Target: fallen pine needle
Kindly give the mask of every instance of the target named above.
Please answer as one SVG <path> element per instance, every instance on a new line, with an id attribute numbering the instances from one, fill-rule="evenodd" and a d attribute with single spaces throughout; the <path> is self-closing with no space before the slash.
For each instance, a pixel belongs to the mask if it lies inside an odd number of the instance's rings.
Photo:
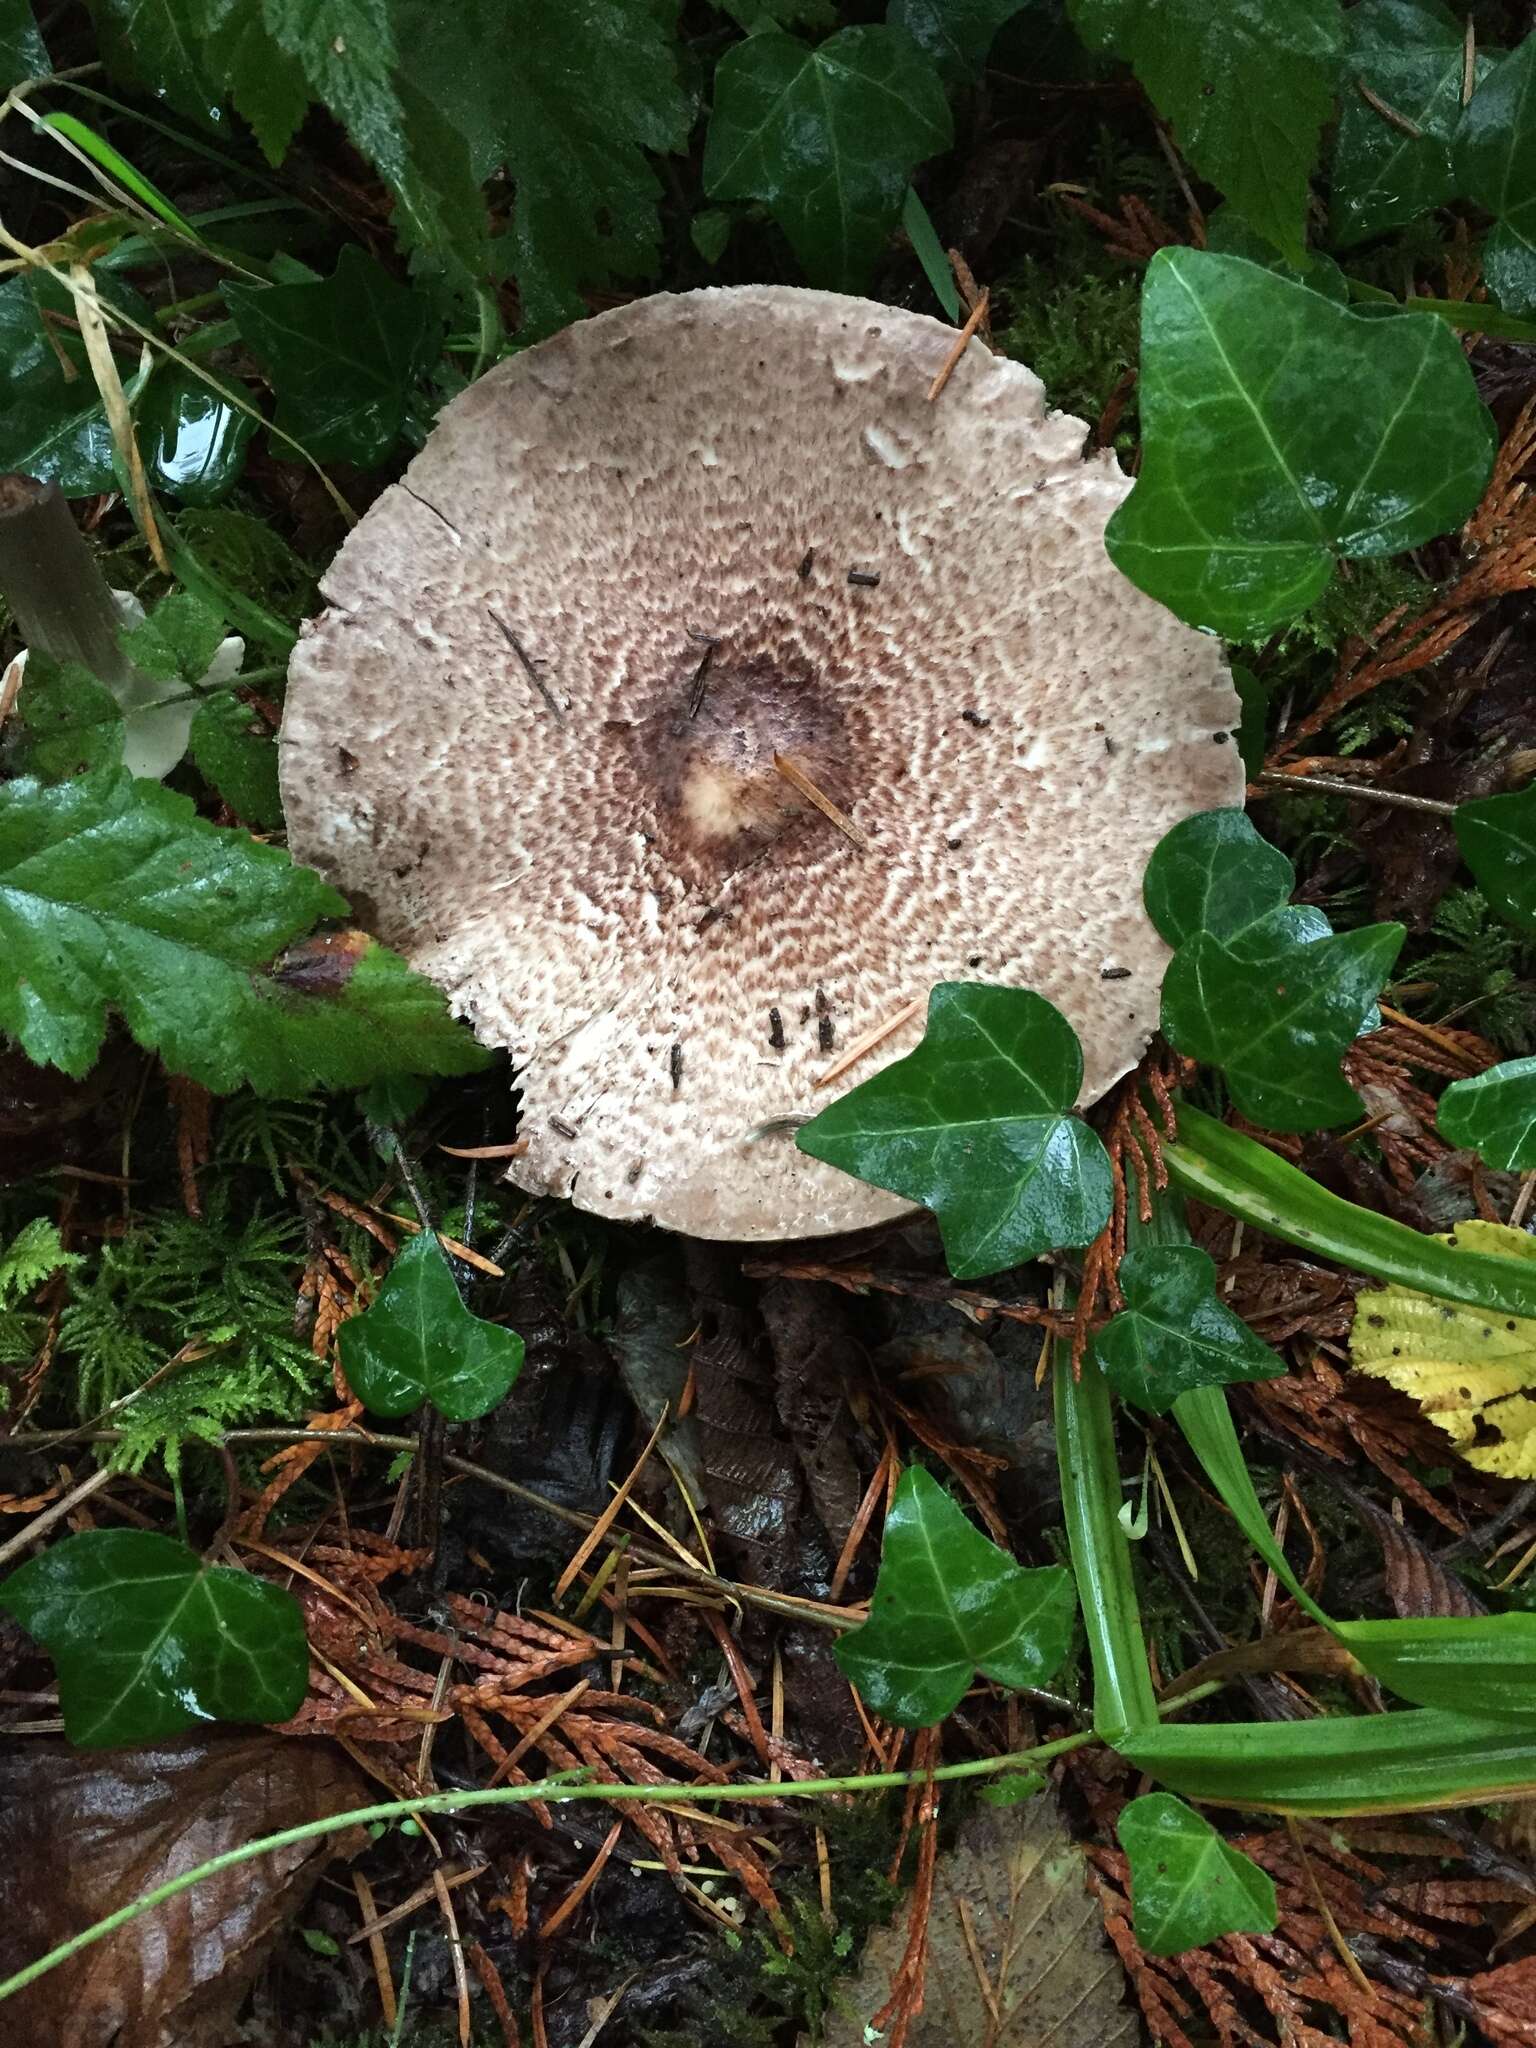
<path id="1" fill-rule="evenodd" d="M 831 1066 L 815 1080 L 813 1085 L 818 1088 L 830 1085 L 871 1050 L 900 1028 L 922 1009 L 924 998 L 915 996 L 906 1002 L 885 1021 L 868 1029 L 854 1040 Z"/>
<path id="2" fill-rule="evenodd" d="M 949 354 L 931 384 L 927 393 L 927 400 L 930 404 L 936 401 L 947 385 L 967 347 L 986 319 L 989 305 L 989 288 L 983 288 L 972 309 Z"/>
<path id="3" fill-rule="evenodd" d="M 799 765 L 785 755 L 776 752 L 773 757 L 775 769 L 796 791 L 810 802 L 852 843 L 862 851 L 873 851 L 872 842 L 841 808 L 817 786 Z"/>

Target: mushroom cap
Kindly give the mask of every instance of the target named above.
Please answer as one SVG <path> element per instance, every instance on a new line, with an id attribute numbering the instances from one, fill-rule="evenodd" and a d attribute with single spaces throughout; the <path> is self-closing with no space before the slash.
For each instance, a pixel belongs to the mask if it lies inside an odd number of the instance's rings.
<path id="1" fill-rule="evenodd" d="M 1142 908 L 1142 869 L 1161 836 L 1188 813 L 1242 801 L 1237 700 L 1218 646 L 1134 589 L 1104 553 L 1104 525 L 1131 487 L 1108 451 L 1084 457 L 1084 424 L 1047 410 L 1038 378 L 973 341 L 935 403 L 926 394 L 957 336 L 938 320 L 855 298 L 778 286 L 654 296 L 580 323 L 500 364 L 452 401 L 409 469 L 356 526 L 323 581 L 330 609 L 308 626 L 293 658 L 282 735 L 282 786 L 293 851 L 343 890 L 376 932 L 440 985 L 483 1041 L 512 1051 L 528 1146 L 511 1179 L 593 1211 L 720 1239 L 761 1240 L 846 1232 L 911 1207 L 795 1150 L 790 1122 L 829 1099 L 816 1084 L 845 1048 L 943 979 L 1032 987 L 1063 1010 L 1083 1040 L 1085 1105 L 1135 1064 L 1155 1027 L 1166 950 Z M 836 1084 L 849 1087 L 911 1050 L 923 1031 L 921 1004 Z M 852 822 L 855 840 L 800 793 L 807 779 Z"/>

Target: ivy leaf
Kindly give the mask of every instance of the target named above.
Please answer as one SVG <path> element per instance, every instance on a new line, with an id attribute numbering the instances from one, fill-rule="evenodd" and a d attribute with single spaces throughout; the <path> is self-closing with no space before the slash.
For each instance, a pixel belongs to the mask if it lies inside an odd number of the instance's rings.
<path id="1" fill-rule="evenodd" d="M 1146 1246 L 1129 1252 L 1121 1263 L 1120 1281 L 1127 1305 L 1094 1338 L 1094 1351 L 1115 1393 L 1154 1414 L 1166 1413 L 1180 1395 L 1196 1387 L 1273 1378 L 1286 1372 L 1282 1360 L 1216 1296 L 1216 1264 L 1205 1252 L 1192 1245 Z"/>
<path id="2" fill-rule="evenodd" d="M 1295 885 L 1294 866 L 1284 854 L 1261 837 L 1244 811 L 1234 808 L 1198 813 L 1182 821 L 1163 836 L 1150 858 L 1143 881 L 1144 905 L 1159 934 L 1176 949 L 1203 931 L 1225 939 L 1246 930 L 1288 902 Z"/>
<path id="3" fill-rule="evenodd" d="M 1076 1605 L 1071 1573 L 1059 1565 L 1024 1570 L 971 1524 L 957 1503 L 925 1470 L 912 1466 L 903 1473 L 886 1524 L 881 1563 L 867 1622 L 837 1640 L 837 1663 L 873 1712 L 904 1727 L 927 1727 L 941 1720 L 957 1706 L 978 1671 L 1008 1687 L 1039 1686 L 1059 1669 L 1069 1647 Z"/>
<path id="4" fill-rule="evenodd" d="M 387 455 L 400 436 L 413 385 L 430 358 L 435 337 L 432 310 L 421 293 L 397 282 L 356 244 L 347 244 L 330 279 L 272 286 L 226 285 L 224 295 L 241 335 L 270 379 L 277 398 L 276 425 L 302 442 L 315 459 L 371 466 Z"/>
<path id="5" fill-rule="evenodd" d="M 1355 311 L 1239 258 L 1177 248 L 1159 251 L 1148 267 L 1142 307 L 1141 407 L 1145 454 L 1139 482 L 1109 522 L 1105 545 L 1129 579 L 1188 621 L 1237 639 L 1256 639 L 1309 604 L 1324 589 L 1337 558 L 1393 555 L 1459 525 L 1473 508 L 1491 472 L 1495 435 L 1455 333 L 1433 316 L 1404 313 L 1386 319 Z"/>
<path id="6" fill-rule="evenodd" d="M 438 992 L 386 949 L 356 931 L 299 940 L 316 919 L 345 911 L 343 899 L 281 851 L 200 819 L 189 799 L 118 770 L 104 769 L 52 787 L 24 778 L 0 788 L 0 1021 L 34 1061 L 83 1075 L 100 1049 L 110 1008 L 119 1010 L 138 1042 L 217 1093 L 247 1081 L 266 1094 L 301 1095 L 314 1086 L 357 1086 L 388 1072 L 466 1072 L 485 1065 L 487 1056 L 447 1015 Z"/>
<path id="7" fill-rule="evenodd" d="M 1148 1954 L 1166 1956 L 1201 1947 L 1230 1932 L 1268 1933 L 1278 1924 L 1274 1881 L 1252 1859 L 1226 1842 L 1211 1824 L 1172 1793 L 1158 1792 L 1128 1802 L 1120 1814 L 1116 1829 L 1129 1861 L 1135 1937 Z"/>
<path id="8" fill-rule="evenodd" d="M 53 70 L 50 59 L 27 0 L 0 0 L 0 91 L 31 78 L 45 76 Z"/>
<path id="9" fill-rule="evenodd" d="M 279 830 L 283 824 L 283 813 L 279 786 L 277 746 L 273 737 L 258 723 L 254 711 L 233 692 L 227 691 L 208 696 L 198 707 L 190 729 L 189 750 L 198 770 L 245 825 L 261 830 Z"/>
<path id="10" fill-rule="evenodd" d="M 1495 215 L 1498 223 L 1483 250 L 1483 277 L 1503 308 L 1512 314 L 1536 314 L 1536 35 L 1527 35 L 1478 88 L 1462 114 L 1452 151 L 1461 191 Z"/>
<path id="11" fill-rule="evenodd" d="M 703 170 L 705 189 L 714 199 L 758 199 L 768 203 L 811 281 L 854 293 L 866 286 L 877 255 L 899 216 L 911 172 L 918 163 L 949 146 L 953 130 L 942 84 L 930 60 L 901 29 L 879 25 L 845 28 L 812 49 L 790 36 L 764 32 L 729 48 L 717 67 Z"/>
<path id="12" fill-rule="evenodd" d="M 952 86 L 968 85 L 983 65 L 1000 28 L 1023 8 L 1026 0 L 888 0 L 887 22 L 906 32 L 931 59 L 946 83 Z"/>
<path id="13" fill-rule="evenodd" d="M 1113 1187 L 1108 1158 L 1096 1134 L 1070 1111 L 1083 1079 L 1080 1046 L 1069 1023 L 1048 1001 L 1033 992 L 971 983 L 942 983 L 931 991 L 925 1037 L 917 1049 L 837 1100 L 797 1132 L 800 1150 L 931 1209 L 937 1217 L 950 1269 L 957 1278 L 979 1277 L 1036 1257 L 1046 1249 L 1086 1246 L 1108 1221 Z"/>
<path id="14" fill-rule="evenodd" d="M 190 373 L 174 368 L 152 377 L 135 411 L 140 444 L 151 488 L 193 506 L 213 505 L 230 493 L 244 469 L 247 445 L 258 423 L 253 413 L 238 410 Z M 235 388 L 249 400 L 250 392 L 236 381 Z"/>
<path id="15" fill-rule="evenodd" d="M 1349 283 L 1334 258 L 1322 252 L 1308 249 L 1300 266 L 1294 266 L 1244 220 L 1230 202 L 1215 209 L 1207 219 L 1206 248 L 1214 253 L 1238 256 L 1303 284 L 1342 304 L 1349 302 Z"/>
<path id="16" fill-rule="evenodd" d="M 1129 63 L 1199 174 L 1221 189 L 1250 223 L 1296 265 L 1302 261 L 1309 179 L 1323 125 L 1332 115 L 1335 78 L 1342 41 L 1340 0 L 1248 0 L 1242 8 L 1212 7 L 1207 0 L 1069 0 L 1069 13 L 1084 41 L 1095 51 L 1111 50 Z"/>
<path id="17" fill-rule="evenodd" d="M 1461 854 L 1491 905 L 1513 924 L 1536 931 L 1536 781 L 1524 789 L 1510 794 L 1464 802 L 1455 809 L 1453 827 Z"/>
<path id="18" fill-rule="evenodd" d="M 1465 43 L 1464 24 L 1439 0 L 1363 0 L 1345 15 L 1349 50 L 1331 173 L 1330 233 L 1335 242 L 1345 247 L 1422 216 L 1456 196 L 1458 185 L 1450 147 L 1461 117 Z M 1391 121 L 1358 89 L 1361 82 L 1417 132 Z M 1492 68 L 1492 58 L 1478 55 L 1480 76 Z"/>
<path id="19" fill-rule="evenodd" d="M 525 1344 L 519 1335 L 474 1316 L 464 1305 L 436 1236 L 424 1230 L 398 1254 L 373 1304 L 361 1315 L 348 1319 L 339 1335 L 341 1363 L 350 1387 L 371 1413 L 389 1418 L 407 1415 L 429 1400 L 449 1421 L 469 1421 L 484 1415 L 507 1395 L 522 1368 Z"/>
<path id="20" fill-rule="evenodd" d="M 581 289 L 654 274 L 660 254 L 660 181 L 646 154 L 686 150 L 693 111 L 678 79 L 676 44 L 649 0 L 458 0 L 446 14 L 439 0 L 411 0 L 403 16 L 402 41 L 417 52 L 416 75 L 423 90 L 466 134 L 475 175 L 485 178 L 504 165 L 516 187 L 508 254 L 518 283 L 525 338 L 547 334 L 585 312 Z"/>
<path id="21" fill-rule="evenodd" d="M 1523 1173 L 1536 1168 L 1536 1056 L 1499 1063 L 1478 1076 L 1454 1082 L 1441 1094 L 1436 1123 L 1441 1134 L 1458 1147 L 1474 1149 L 1494 1170 Z"/>
<path id="22" fill-rule="evenodd" d="M 66 1736 L 79 1747 L 121 1746 L 162 1740 L 208 1720 L 275 1722 L 289 1719 L 302 1703 L 309 1670 L 303 1614 L 290 1594 L 241 1570 L 208 1567 L 188 1547 L 164 1535 L 135 1530 L 94 1530 L 68 1536 L 0 1583 L 0 1606 L 49 1650 L 57 1668 Z"/>

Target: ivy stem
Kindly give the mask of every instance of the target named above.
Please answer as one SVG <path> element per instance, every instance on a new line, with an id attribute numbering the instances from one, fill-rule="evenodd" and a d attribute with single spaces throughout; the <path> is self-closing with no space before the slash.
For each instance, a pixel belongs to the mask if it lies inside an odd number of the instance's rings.
<path id="1" fill-rule="evenodd" d="M 120 644 L 121 619 L 112 593 L 57 484 L 10 472 L 0 476 L 0 590 L 28 646 L 55 660 L 79 663 L 115 691 L 138 679 Z"/>
<path id="2" fill-rule="evenodd" d="M 555 1779 L 527 1785 L 441 1793 L 354 1809 L 291 1827 L 225 1852 L 147 1892 L 44 1954 L 0 1983 L 0 2001 L 25 1987 L 90 1945 L 210 1877 L 283 1848 L 359 1826 L 429 1815 L 544 1801 L 553 1804 L 581 1798 L 630 1803 L 663 1797 L 668 1805 L 748 1801 L 767 1802 L 904 1788 L 925 1782 L 945 1782 L 1008 1774 L 1064 1756 L 1103 1740 L 1089 1730 L 1023 1751 L 924 1770 L 806 1780 L 664 1787 L 642 1784 L 591 1784 Z M 1212 1681 L 1167 1704 L 1171 1713 L 1223 1689 Z"/>

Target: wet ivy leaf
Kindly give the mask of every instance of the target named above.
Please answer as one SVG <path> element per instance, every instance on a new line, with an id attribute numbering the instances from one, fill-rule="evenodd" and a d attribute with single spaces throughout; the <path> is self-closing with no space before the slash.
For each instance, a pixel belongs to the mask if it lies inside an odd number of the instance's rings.
<path id="1" fill-rule="evenodd" d="M 968 84 L 984 64 L 998 30 L 1022 8 L 1026 0 L 888 0 L 887 22 L 905 31 L 929 55 L 945 82 L 953 87 Z"/>
<path id="2" fill-rule="evenodd" d="M 1222 204 L 1208 217 L 1206 247 L 1214 253 L 1238 256 L 1309 287 L 1338 302 L 1349 302 L 1349 284 L 1335 259 L 1324 253 L 1308 249 L 1298 267 L 1294 266 L 1248 224 L 1231 204 Z"/>
<path id="3" fill-rule="evenodd" d="M 1129 62 L 1196 171 L 1223 191 L 1249 222 L 1295 264 L 1302 260 L 1309 181 L 1323 125 L 1331 116 L 1342 37 L 1340 0 L 1246 0 L 1242 7 L 1212 7 L 1207 0 L 1068 0 L 1068 13 L 1091 50 L 1110 51 Z"/>
<path id="4" fill-rule="evenodd" d="M 519 1335 L 474 1316 L 464 1305 L 436 1236 L 423 1230 L 398 1254 L 376 1299 L 364 1313 L 345 1322 L 339 1336 L 341 1362 L 350 1387 L 371 1413 L 388 1418 L 404 1416 L 429 1401 L 450 1421 L 469 1421 L 484 1415 L 507 1395 L 522 1368 L 525 1344 Z"/>
<path id="5" fill-rule="evenodd" d="M 714 199 L 757 199 L 768 203 L 812 283 L 856 292 L 865 286 L 884 241 L 898 220 L 912 169 L 950 144 L 953 128 L 942 84 L 930 59 L 901 29 L 879 25 L 845 28 L 812 49 L 791 36 L 765 32 L 729 48 L 718 65 L 704 163 L 704 187 Z"/>
<path id="6" fill-rule="evenodd" d="M 436 0 L 411 0 L 402 17 L 402 41 L 415 50 L 419 82 L 445 114 L 465 129 L 477 177 L 506 167 L 515 190 L 509 257 L 519 288 L 523 338 L 536 338 L 583 314 L 582 288 L 654 275 L 662 246 L 658 206 L 664 188 L 648 156 L 686 150 L 693 111 L 678 79 L 677 47 L 649 0 L 457 0 L 449 11 Z"/>
<path id="7" fill-rule="evenodd" d="M 1536 314 L 1536 34 L 1528 34 L 1477 89 L 1462 115 L 1452 153 L 1462 192 L 1495 215 L 1497 223 L 1483 250 L 1483 276 L 1504 310 L 1517 314 Z"/>
<path id="8" fill-rule="evenodd" d="M 1150 858 L 1143 881 L 1144 906 L 1162 938 L 1176 949 L 1203 931 L 1225 938 L 1251 927 L 1267 914 L 1286 905 L 1295 886 L 1295 867 L 1283 853 L 1262 838 L 1244 811 L 1234 808 L 1194 814 L 1165 833 Z"/>
<path id="9" fill-rule="evenodd" d="M 931 992 L 925 1036 L 919 1047 L 830 1105 L 797 1133 L 797 1145 L 810 1155 L 934 1210 L 952 1274 L 959 1278 L 979 1277 L 1038 1256 L 1043 1250 L 1087 1245 L 1111 1213 L 1112 1176 L 1098 1135 L 1070 1112 L 1083 1079 L 1081 1052 L 1074 1030 L 1050 1003 L 1034 992 L 969 983 L 942 983 Z"/>
<path id="10" fill-rule="evenodd" d="M 1094 1352 L 1116 1394 L 1151 1413 L 1165 1414 L 1180 1395 L 1196 1387 L 1270 1378 L 1284 1374 L 1285 1364 L 1215 1293 L 1215 1261 L 1194 1245 L 1144 1246 L 1128 1253 L 1121 1264 L 1120 1281 L 1127 1305 L 1094 1338 Z"/>
<path id="11" fill-rule="evenodd" d="M 1441 1134 L 1456 1146 L 1474 1149 L 1494 1170 L 1523 1173 L 1536 1168 L 1536 1056 L 1502 1062 L 1475 1077 L 1452 1083 L 1441 1095 L 1436 1123 Z"/>
<path id="12" fill-rule="evenodd" d="M 1331 175 L 1330 231 L 1333 241 L 1345 247 L 1418 218 L 1456 196 L 1458 185 L 1450 147 L 1461 117 L 1465 43 L 1464 23 L 1439 0 L 1363 0 L 1345 15 L 1348 46 Z M 1418 133 L 1390 120 L 1359 90 L 1360 81 Z M 1491 69 L 1494 59 L 1480 52 L 1476 60 L 1480 77 Z"/>
<path id="13" fill-rule="evenodd" d="M 0 0 L 0 89 L 5 89 L 29 79 L 47 75 L 52 68 L 48 53 L 38 29 L 28 0 Z"/>
<path id="14" fill-rule="evenodd" d="M 206 1720 L 282 1722 L 298 1711 L 308 1679 L 308 1651 L 302 1614 L 292 1595 L 241 1570 L 209 1567 L 188 1547 L 164 1535 L 135 1530 L 96 1530 L 70 1535 L 0 1583 L 0 1606 L 47 1648 L 57 1667 L 66 1735 L 80 1748 L 125 1745 L 161 1739 Z"/>
<path id="15" fill-rule="evenodd" d="M 923 1468 L 911 1467 L 901 1477 L 886 1523 L 882 1559 L 867 1622 L 837 1640 L 836 1661 L 873 1712 L 904 1727 L 932 1726 L 956 1707 L 978 1672 L 1008 1687 L 1041 1685 L 1058 1670 L 1069 1648 L 1076 1604 L 1071 1574 L 1061 1565 L 1024 1569 L 972 1525 L 952 1497 Z"/>
<path id="16" fill-rule="evenodd" d="M 1164 1956 L 1203 1946 L 1230 1932 L 1268 1933 L 1278 1924 L 1274 1881 L 1253 1860 L 1226 1842 L 1211 1824 L 1172 1793 L 1158 1792 L 1130 1801 L 1122 1810 L 1116 1829 L 1129 1861 L 1135 1936 L 1148 1954 Z"/>
<path id="17" fill-rule="evenodd" d="M 1521 791 L 1489 798 L 1471 800 L 1458 806 L 1452 822 L 1460 853 L 1493 907 L 1513 924 L 1536 930 L 1536 781 Z"/>
<path id="18" fill-rule="evenodd" d="M 67 496 L 81 496 L 116 488 L 111 437 L 74 319 L 73 300 L 68 288 L 45 272 L 0 283 L 0 468 L 55 482 Z M 104 300 L 144 322 L 151 316 L 142 298 L 104 273 L 98 273 L 98 288 Z"/>
<path id="19" fill-rule="evenodd" d="M 139 1043 L 161 1054 L 170 1068 L 222 1093 L 246 1081 L 267 1094 L 302 1094 L 314 1086 L 358 1086 L 386 1072 L 460 1073 L 484 1066 L 487 1056 L 448 1015 L 439 993 L 387 949 L 355 931 L 300 939 L 316 919 L 345 911 L 342 898 L 280 850 L 204 821 L 186 797 L 106 767 L 55 787 L 21 778 L 0 790 L 0 1021 L 34 1061 L 84 1075 L 100 1050 L 110 1009 L 120 1012 Z"/>
<path id="20" fill-rule="evenodd" d="M 230 690 L 209 696 L 199 705 L 192 722 L 188 749 L 199 771 L 244 824 L 259 830 L 279 830 L 283 822 L 276 741 L 251 707 Z"/>
<path id="21" fill-rule="evenodd" d="M 1132 581 L 1188 621 L 1238 639 L 1255 639 L 1307 606 L 1325 587 L 1337 558 L 1391 555 L 1458 526 L 1474 507 L 1491 471 L 1495 435 L 1455 333 L 1433 316 L 1406 313 L 1381 319 L 1332 303 L 1317 292 L 1235 257 L 1179 248 L 1160 251 L 1149 264 L 1143 296 L 1140 403 L 1144 432 L 1144 465 L 1135 488 L 1110 521 L 1105 541 L 1111 556 Z"/>
<path id="22" fill-rule="evenodd" d="M 239 411 L 189 373 L 176 368 L 152 378 L 136 411 L 142 453 L 151 488 L 191 505 L 210 506 L 228 495 L 244 470 L 246 447 L 258 423 L 255 414 Z M 222 379 L 243 397 L 250 397 L 247 387 L 234 380 Z"/>
<path id="23" fill-rule="evenodd" d="M 400 436 L 413 386 L 430 357 L 435 336 L 429 298 L 398 283 L 356 244 L 344 246 L 333 277 L 316 282 L 261 286 L 227 284 L 224 295 L 243 339 L 269 378 L 277 399 L 276 423 L 320 461 L 346 460 L 367 468 L 387 455 Z"/>

